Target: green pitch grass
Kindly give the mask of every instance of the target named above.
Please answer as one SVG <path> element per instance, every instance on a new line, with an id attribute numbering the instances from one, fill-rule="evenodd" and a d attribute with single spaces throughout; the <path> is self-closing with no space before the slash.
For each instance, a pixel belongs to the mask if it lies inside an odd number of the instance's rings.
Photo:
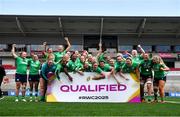
<path id="1" fill-rule="evenodd" d="M 14 102 L 15 98 L 13 97 L 6 97 L 2 100 L 0 100 L 0 116 L 19 116 L 17 115 L 26 116 L 76 116 L 124 116 L 122 115 L 131 116 L 180 116 L 180 98 L 168 98 L 165 100 L 176 102 L 178 103 L 163 103 L 165 104 L 157 103 L 54 103 L 34 102 Z"/>

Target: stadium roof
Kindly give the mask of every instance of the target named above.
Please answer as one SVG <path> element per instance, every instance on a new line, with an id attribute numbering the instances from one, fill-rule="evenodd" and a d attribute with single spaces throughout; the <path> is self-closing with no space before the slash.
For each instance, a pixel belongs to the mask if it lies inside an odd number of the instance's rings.
<path id="1" fill-rule="evenodd" d="M 0 15 L 0 36 L 44 36 L 67 35 L 75 35 L 84 34 L 89 35 L 93 34 L 94 35 L 98 35 L 101 33 L 107 35 L 126 35 L 130 36 L 130 35 L 139 37 L 147 35 L 164 36 L 170 36 L 178 38 L 180 34 L 180 17 L 127 17 L 119 16 L 121 17 L 111 16 L 37 16 L 15 15 Z"/>

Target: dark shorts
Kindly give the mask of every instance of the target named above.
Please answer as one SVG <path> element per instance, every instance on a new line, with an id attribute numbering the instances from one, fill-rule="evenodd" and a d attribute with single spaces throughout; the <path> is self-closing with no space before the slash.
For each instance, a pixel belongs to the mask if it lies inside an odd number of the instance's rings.
<path id="1" fill-rule="evenodd" d="M 160 79 L 161 80 L 164 80 L 166 83 L 166 75 L 165 77 L 159 78 L 154 78 L 153 83 L 154 84 L 159 84 Z"/>
<path id="2" fill-rule="evenodd" d="M 35 82 L 39 82 L 40 76 L 39 74 L 35 75 L 29 75 L 28 80 L 29 81 Z"/>
<path id="3" fill-rule="evenodd" d="M 27 81 L 27 75 L 26 74 L 24 75 L 25 74 L 20 74 L 16 73 L 15 76 L 15 82 L 17 82 L 26 83 Z"/>
<path id="4" fill-rule="evenodd" d="M 144 80 L 145 81 L 150 78 L 152 79 L 152 75 L 146 75 L 140 74 L 140 80 Z"/>

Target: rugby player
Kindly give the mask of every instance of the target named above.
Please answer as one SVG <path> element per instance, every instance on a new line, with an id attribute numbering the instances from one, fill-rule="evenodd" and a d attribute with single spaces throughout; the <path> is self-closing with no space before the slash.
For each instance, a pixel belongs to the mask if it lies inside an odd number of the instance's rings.
<path id="1" fill-rule="evenodd" d="M 19 100 L 19 91 L 22 86 L 22 101 L 25 102 L 26 102 L 25 95 L 26 91 L 27 79 L 27 75 L 28 59 L 26 58 L 27 54 L 27 53 L 23 51 L 23 52 L 20 53 L 20 56 L 18 56 L 15 52 L 15 46 L 17 45 L 13 44 L 12 47 L 12 51 L 11 49 L 12 54 L 15 59 L 16 65 L 16 72 L 15 76 L 16 88 L 16 97 L 15 101 L 18 102 Z"/>

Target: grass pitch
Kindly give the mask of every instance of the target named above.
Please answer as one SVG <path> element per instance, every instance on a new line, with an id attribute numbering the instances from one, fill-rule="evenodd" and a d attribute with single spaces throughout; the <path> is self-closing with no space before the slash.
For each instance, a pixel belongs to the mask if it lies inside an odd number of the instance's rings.
<path id="1" fill-rule="evenodd" d="M 180 98 L 166 98 L 166 101 L 170 101 L 169 102 L 161 104 L 162 103 L 63 103 L 65 102 L 59 103 L 54 103 L 34 102 L 14 102 L 15 98 L 13 97 L 6 97 L 2 100 L 0 100 L 0 116 L 180 116 Z"/>

